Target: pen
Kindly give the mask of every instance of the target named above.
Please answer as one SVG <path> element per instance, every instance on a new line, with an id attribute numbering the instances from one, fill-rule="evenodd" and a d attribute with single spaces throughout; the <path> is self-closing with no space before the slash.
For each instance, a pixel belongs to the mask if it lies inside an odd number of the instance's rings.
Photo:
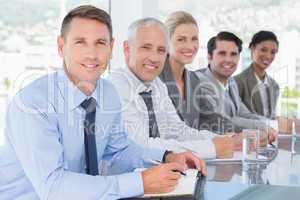
<path id="1" fill-rule="evenodd" d="M 276 149 L 276 147 L 273 143 L 269 143 L 271 147 Z"/>
<path id="2" fill-rule="evenodd" d="M 179 172 L 181 175 L 186 176 L 186 173 L 183 172 L 178 170 L 171 170 L 174 172 Z"/>
<path id="3" fill-rule="evenodd" d="M 146 162 L 148 162 L 154 165 L 158 165 L 163 164 L 159 161 L 155 160 L 149 160 Z M 174 172 L 178 172 L 182 175 L 186 176 L 186 173 L 178 170 L 171 170 Z"/>

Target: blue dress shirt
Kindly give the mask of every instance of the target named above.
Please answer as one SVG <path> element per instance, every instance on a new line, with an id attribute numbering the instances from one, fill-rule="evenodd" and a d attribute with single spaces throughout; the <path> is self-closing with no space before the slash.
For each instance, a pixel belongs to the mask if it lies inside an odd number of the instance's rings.
<path id="1" fill-rule="evenodd" d="M 157 160 L 161 161 L 164 153 L 162 150 L 146 149 L 137 145 L 129 139 L 123 128 L 121 116 L 121 104 L 117 93 L 111 83 L 107 80 L 99 79 L 95 90 L 91 96 L 95 98 L 97 102 L 96 120 L 95 129 L 98 161 L 100 166 L 103 161 L 108 162 L 111 167 L 117 167 L 128 173 L 109 176 L 92 176 L 85 174 L 84 131 L 84 124 L 85 112 L 79 105 L 88 97 L 69 81 L 66 73 L 62 70 L 38 79 L 22 90 L 14 97 L 8 108 L 6 119 L 5 138 L 5 145 L 0 151 L 0 200 L 13 199 L 23 200 L 46 199 L 80 199 L 90 200 L 106 199 L 110 200 L 134 196 L 143 195 L 143 185 L 141 172 L 131 172 L 134 168 L 151 166 L 150 160 Z"/>

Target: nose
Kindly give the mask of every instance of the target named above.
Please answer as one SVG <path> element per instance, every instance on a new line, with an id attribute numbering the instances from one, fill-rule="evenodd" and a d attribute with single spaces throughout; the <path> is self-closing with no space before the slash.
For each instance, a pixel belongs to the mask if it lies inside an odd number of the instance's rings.
<path id="1" fill-rule="evenodd" d="M 198 45 L 199 45 L 199 42 L 197 41 L 193 41 L 192 39 L 188 41 L 187 44 L 187 49 L 194 50 L 196 50 Z"/>
<path id="2" fill-rule="evenodd" d="M 228 63 L 232 62 L 233 59 L 232 58 L 230 55 L 226 55 L 224 59 L 226 63 Z"/>
<path id="3" fill-rule="evenodd" d="M 160 53 L 156 51 L 151 51 L 151 54 L 150 52 L 148 59 L 149 57 L 149 61 L 153 62 L 151 63 L 156 63 L 160 61 L 160 57 L 161 57 Z"/>
<path id="4" fill-rule="evenodd" d="M 269 60 L 273 60 L 274 56 L 272 53 L 273 52 L 268 52 L 267 51 L 266 56 Z"/>
<path id="5" fill-rule="evenodd" d="M 88 59 L 93 60 L 97 59 L 97 50 L 95 46 L 91 45 L 90 45 L 85 48 L 84 57 Z"/>

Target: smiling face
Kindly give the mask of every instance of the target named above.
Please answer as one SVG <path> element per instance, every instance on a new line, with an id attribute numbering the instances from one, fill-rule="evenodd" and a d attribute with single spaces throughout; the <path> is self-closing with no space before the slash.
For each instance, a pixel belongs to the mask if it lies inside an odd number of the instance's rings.
<path id="1" fill-rule="evenodd" d="M 170 46 L 170 58 L 183 65 L 192 63 L 193 60 L 198 51 L 199 47 L 198 32 L 198 28 L 195 24 L 191 23 L 187 24 L 182 24 L 176 27 L 175 31 L 171 37 Z"/>
<path id="2" fill-rule="evenodd" d="M 226 83 L 229 77 L 233 74 L 237 67 L 240 56 L 239 52 L 238 47 L 233 41 L 221 40 L 217 40 L 216 43 L 216 48 L 213 50 L 212 55 L 208 55 L 208 61 L 211 67 L 211 70 L 213 74 L 217 79 L 223 83 Z"/>
<path id="3" fill-rule="evenodd" d="M 124 52 L 127 64 L 130 70 L 142 81 L 146 84 L 152 81 L 156 77 L 160 74 L 163 68 L 166 57 L 167 45 L 167 41 L 166 36 L 159 25 L 154 24 L 152 25 L 143 26 L 139 26 L 133 38 L 129 41 L 124 41 Z"/>
<path id="4" fill-rule="evenodd" d="M 63 58 L 64 66 L 66 72 L 71 81 L 76 85 L 80 84 L 85 82 L 94 84 L 103 72 L 105 71 L 111 55 L 113 45 L 113 41 L 110 37 L 109 31 L 106 25 L 96 20 L 74 17 L 70 23 L 65 37 L 58 37 L 58 48 L 60 56 Z"/>
<path id="5" fill-rule="evenodd" d="M 275 58 L 275 56 L 278 51 L 278 46 L 276 42 L 271 40 L 267 40 L 259 43 L 252 47 L 251 48 L 251 53 L 254 65 L 262 70 L 266 70 L 271 64 Z"/>

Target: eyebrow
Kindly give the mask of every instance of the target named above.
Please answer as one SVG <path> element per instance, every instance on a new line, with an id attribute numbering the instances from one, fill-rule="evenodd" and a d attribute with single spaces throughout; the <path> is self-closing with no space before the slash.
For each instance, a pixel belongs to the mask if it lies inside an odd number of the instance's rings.
<path id="1" fill-rule="evenodd" d="M 108 40 L 103 38 L 100 38 L 95 41 L 102 42 L 108 42 Z"/>
<path id="2" fill-rule="evenodd" d="M 73 38 L 73 40 L 84 40 L 86 38 L 82 37 L 77 37 Z"/>
<path id="3" fill-rule="evenodd" d="M 188 37 L 185 35 L 179 35 L 176 37 Z"/>
<path id="4" fill-rule="evenodd" d="M 221 50 L 217 52 L 220 54 L 226 54 L 227 53 L 226 50 Z M 236 51 L 230 51 L 229 54 L 232 54 L 236 55 L 239 53 Z"/>
<path id="5" fill-rule="evenodd" d="M 103 41 L 108 42 L 108 39 L 104 38 L 99 38 L 94 41 Z M 74 40 L 86 40 L 86 38 L 84 37 L 75 37 Z"/>
<path id="6" fill-rule="evenodd" d="M 143 43 L 139 46 L 154 46 L 150 43 Z"/>

